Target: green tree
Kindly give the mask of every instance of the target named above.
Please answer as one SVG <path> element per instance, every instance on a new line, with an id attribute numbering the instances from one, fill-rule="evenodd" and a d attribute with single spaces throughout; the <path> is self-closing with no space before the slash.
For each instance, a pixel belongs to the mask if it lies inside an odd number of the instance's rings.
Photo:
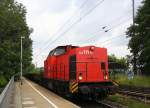
<path id="1" fill-rule="evenodd" d="M 13 0 L 1 0 L 0 3 L 0 74 L 5 76 L 6 79 L 8 79 L 13 75 L 16 73 L 20 72 L 20 37 L 22 36 L 26 38 L 23 41 L 23 67 L 25 71 L 26 73 L 26 71 L 31 64 L 32 58 L 32 41 L 29 36 L 32 31 L 27 25 L 26 20 L 26 10 L 24 6 L 20 3 L 18 3 Z"/>
<path id="2" fill-rule="evenodd" d="M 128 28 L 127 33 L 127 34 L 130 39 L 128 46 L 129 46 L 130 50 L 131 54 L 132 52 L 131 59 L 132 57 L 131 63 L 136 65 L 133 66 L 136 67 L 137 67 L 139 72 L 141 72 L 141 73 L 146 75 L 150 75 L 150 0 L 144 0 L 143 3 L 143 4 L 138 10 L 137 14 L 135 18 L 135 26 L 132 25 Z"/>
<path id="3" fill-rule="evenodd" d="M 118 58 L 113 54 L 108 56 L 109 65 L 109 69 L 114 69 L 112 70 L 119 69 L 127 70 L 129 65 L 128 64 L 128 59 L 124 57 Z"/>

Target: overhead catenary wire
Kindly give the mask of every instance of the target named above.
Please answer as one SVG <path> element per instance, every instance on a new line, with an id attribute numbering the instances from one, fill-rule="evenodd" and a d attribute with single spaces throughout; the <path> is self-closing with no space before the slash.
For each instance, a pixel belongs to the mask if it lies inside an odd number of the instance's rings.
<path id="1" fill-rule="evenodd" d="M 66 21 L 65 22 L 62 26 L 61 24 L 61 27 L 57 30 L 58 31 L 51 35 L 54 36 L 56 35 L 57 37 L 57 35 L 60 31 L 64 29 L 64 25 L 65 26 L 72 20 L 74 16 L 78 11 L 79 10 L 83 8 L 84 6 L 89 0 L 85 0 L 80 6 L 78 10 L 76 10 L 70 18 Z M 49 41 L 51 41 L 51 38 L 47 40 L 44 45 L 47 44 L 45 45 L 49 44 Z M 42 51 L 46 49 L 47 48 L 43 48 L 41 52 L 42 54 Z M 40 53 L 36 56 L 38 57 L 40 54 Z M 55 40 L 55 39 L 54 38 L 54 40 Z M 53 40 L 52 39 L 52 41 L 53 41 Z"/>
<path id="2" fill-rule="evenodd" d="M 104 46 L 104 43 L 108 42 L 119 37 L 127 35 L 124 33 L 123 34 L 112 37 L 108 39 L 101 42 L 99 43 L 103 43 Z"/>
<path id="3" fill-rule="evenodd" d="M 51 36 L 56 36 L 54 35 L 58 36 L 57 35 L 60 31 L 64 29 L 64 25 L 65 27 L 71 20 L 78 11 L 79 10 L 83 8 L 84 6 L 88 1 L 89 0 L 85 0 L 81 5 L 78 10 L 76 10 L 72 16 L 66 21 L 65 22 L 57 31 L 58 32 L 56 32 Z M 51 42 L 51 38 L 49 39 L 44 43 L 48 46 L 49 46 L 49 42 L 50 40 Z M 42 51 L 46 49 L 48 47 L 45 48 L 43 48 L 41 52 L 42 54 Z M 37 56 L 38 57 L 40 54 L 37 55 Z M 58 37 L 57 36 L 57 38 L 58 38 Z M 55 40 L 55 39 L 54 38 L 54 40 Z M 52 41 L 53 43 L 53 40 Z M 48 45 L 47 45 L 47 44 L 48 44 Z"/>
<path id="4" fill-rule="evenodd" d="M 105 32 L 107 32 L 119 26 L 119 25 L 121 25 L 122 23 L 127 22 L 128 20 L 132 18 L 130 17 L 128 19 L 123 20 L 124 22 L 122 22 L 105 30 Z M 117 20 L 118 22 L 120 22 L 118 21 L 121 18 L 125 16 L 120 16 L 120 17 L 118 17 L 117 19 L 114 20 Z M 100 30 L 90 34 L 93 35 L 94 33 L 98 33 Z M 102 27 L 103 28 L 103 27 L 106 28 L 106 27 L 109 27 L 109 22 L 108 25 Z M 129 13 L 131 10 L 129 10 L 127 11 L 128 13 L 127 14 L 129 14 Z M 112 22 L 114 22 L 113 20 Z M 111 23 L 111 22 L 110 22 Z M 104 30 L 103 31 L 104 31 Z M 95 36 L 94 36 L 95 37 Z"/>
<path id="5" fill-rule="evenodd" d="M 123 24 L 124 23 L 125 23 L 130 19 L 132 19 L 130 17 L 117 24 L 111 27 L 110 27 L 109 31 L 112 31 L 110 30 L 114 29 L 119 26 Z M 112 39 L 117 38 L 121 36 L 123 35 L 120 35 L 120 36 L 116 36 L 112 38 Z M 86 40 L 87 42 L 87 40 L 91 42 L 90 39 L 92 38 Z M 95 36 L 91 37 L 93 38 L 97 37 Z M 107 32 L 102 33 L 105 34 Z M 107 39 L 110 41 L 111 39 Z M 86 43 L 85 41 L 84 43 Z M 108 26 L 107 25 L 107 27 L 108 27 Z M 102 35 L 102 34 L 101 33 L 101 35 Z M 81 41 L 80 40 L 80 42 L 81 42 Z M 105 41 L 104 40 L 104 42 L 105 42 Z M 82 41 L 82 43 L 83 43 L 83 42 Z"/>
<path id="6" fill-rule="evenodd" d="M 125 18 L 124 15 L 122 15 L 120 16 L 115 19 L 114 19 L 108 23 L 100 27 L 103 29 L 99 30 L 98 30 L 92 33 L 88 34 L 86 34 L 87 36 L 94 35 L 101 32 L 103 33 L 101 35 L 105 34 L 105 30 L 111 31 L 111 30 L 116 28 L 122 24 L 128 21 L 129 19 L 130 21 L 130 17 L 122 21 L 122 22 L 115 25 L 111 27 L 111 25 L 114 24 L 112 23 L 117 21 L 118 23 L 119 21 L 122 17 Z M 86 41 L 90 41 L 88 40 L 93 39 L 97 37 L 98 36 L 93 36 L 85 40 L 76 41 L 76 42 L 80 42 L 83 41 L 81 42 Z M 131 10 L 126 11 L 129 13 L 127 13 L 128 15 Z M 109 27 L 109 28 L 108 29 L 108 27 Z"/>
<path id="7" fill-rule="evenodd" d="M 81 17 L 76 21 L 69 27 L 63 32 L 60 34 L 53 40 L 45 47 L 41 50 L 41 52 L 35 57 L 37 58 L 43 51 L 44 50 L 48 48 L 50 44 L 51 45 L 52 44 L 63 36 L 65 35 L 63 34 L 65 34 L 70 30 L 77 24 L 80 22 L 81 22 L 81 20 L 91 13 L 94 9 L 104 2 L 104 0 L 99 0 L 99 2 L 92 8 Z M 61 36 L 61 37 L 60 38 L 60 36 Z"/>
<path id="8" fill-rule="evenodd" d="M 113 27 L 109 28 L 109 32 L 110 31 L 125 23 L 130 19 L 131 19 L 131 17 L 129 18 L 124 20 L 118 24 L 114 25 Z M 84 43 L 88 42 L 88 41 L 92 42 L 90 41 L 93 40 L 95 38 L 97 38 L 97 36 L 93 36 L 89 38 L 85 40 L 84 40 L 81 42 L 82 41 L 78 41 L 76 42 Z M 103 34 L 99 34 L 102 35 L 106 33 L 106 32 L 101 33 Z M 98 30 L 98 32 L 99 32 L 99 31 Z M 92 35 L 92 34 L 91 33 L 91 35 Z M 99 36 L 99 35 L 98 34 L 98 36 Z"/>
<path id="9" fill-rule="evenodd" d="M 99 30 L 98 30 L 92 33 L 86 35 L 95 35 L 95 34 L 100 32 L 100 31 L 104 32 L 106 30 L 111 31 L 111 30 L 116 28 L 122 24 L 126 22 L 126 20 L 127 22 L 129 18 L 130 20 L 130 17 L 122 21 L 122 22 L 111 27 L 111 25 L 114 24 L 112 23 L 117 21 L 118 23 L 119 21 L 122 17 L 125 18 L 124 15 L 122 15 L 120 16 L 115 19 L 113 19 L 113 20 L 106 24 L 103 24 L 105 25 L 100 27 L 103 29 Z M 39 44 L 44 44 L 45 46 L 45 42 L 46 43 L 50 40 L 44 42 L 38 41 L 33 41 L 33 43 L 34 45 Z M 93 36 L 87 39 L 85 40 L 88 40 L 92 38 L 95 38 L 97 36 Z M 129 10 L 125 12 L 127 12 L 127 14 L 131 14 L 129 12 L 133 10 Z M 82 5 L 85 4 L 85 1 L 80 7 L 80 8 L 84 6 Z M 63 26 L 66 25 L 67 22 L 65 22 L 63 25 Z M 72 18 L 70 16 L 70 19 L 66 20 L 68 21 Z M 85 0 L 87 1 L 89 0 Z M 85 41 L 84 39 L 83 41 Z M 73 16 L 72 15 L 72 17 L 73 17 Z M 109 27 L 109 28 L 108 29 L 108 27 Z M 60 29 L 59 28 L 59 30 L 60 30 Z M 80 39 L 80 41 L 81 41 L 81 40 Z M 125 21 L 125 22 L 124 22 L 124 21 Z"/>
<path id="10" fill-rule="evenodd" d="M 117 36 L 113 37 L 113 39 L 116 38 L 117 38 Z M 111 40 L 111 39 L 108 39 L 108 41 Z M 52 42 L 53 45 L 54 42 L 56 41 Z M 82 18 L 79 19 L 82 20 Z M 66 29 L 67 33 L 69 30 L 67 31 Z M 59 40 L 61 38 L 60 36 Z M 112 26 L 111 29 L 112 31 Z M 119 37 L 121 36 L 118 36 L 118 38 Z M 108 26 L 107 25 L 107 27 L 108 27 Z M 110 32 L 110 29 L 109 30 Z M 64 33 L 64 32 L 63 31 L 63 33 Z M 57 38 L 57 37 L 56 36 L 56 38 Z M 57 39 L 56 40 L 57 42 Z M 52 39 L 52 41 L 53 41 L 53 40 Z"/>
<path id="11" fill-rule="evenodd" d="M 52 36 L 54 36 L 58 34 L 63 28 L 64 30 L 64 26 L 65 26 L 71 21 L 74 16 L 78 11 L 79 10 L 82 9 L 87 2 L 89 0 L 85 0 L 81 5 L 78 10 L 75 11 L 71 17 L 66 21 L 65 22 Z M 51 39 L 52 38 L 48 39 L 48 42 L 47 40 L 45 44 L 49 43 L 49 42 Z"/>

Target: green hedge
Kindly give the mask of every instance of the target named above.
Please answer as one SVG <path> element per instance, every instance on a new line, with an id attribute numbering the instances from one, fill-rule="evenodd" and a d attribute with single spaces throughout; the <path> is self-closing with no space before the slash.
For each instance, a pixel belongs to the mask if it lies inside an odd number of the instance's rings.
<path id="1" fill-rule="evenodd" d="M 0 76 L 0 88 L 5 86 L 7 83 L 7 81 L 5 77 L 1 75 Z"/>
<path id="2" fill-rule="evenodd" d="M 130 81 L 127 76 L 128 75 L 120 74 L 116 74 L 115 77 L 111 77 L 114 78 L 111 80 L 114 80 L 118 83 L 122 85 L 137 86 L 146 87 L 150 87 L 150 76 L 134 76 L 132 80 L 131 78 Z"/>

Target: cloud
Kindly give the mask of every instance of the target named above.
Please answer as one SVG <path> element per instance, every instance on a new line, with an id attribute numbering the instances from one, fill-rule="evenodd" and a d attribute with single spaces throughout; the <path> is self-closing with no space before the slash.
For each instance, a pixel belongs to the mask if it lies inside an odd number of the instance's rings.
<path id="1" fill-rule="evenodd" d="M 109 54 L 113 53 L 118 56 L 124 56 L 127 54 L 129 54 L 129 50 L 127 48 L 128 39 L 124 36 L 116 38 L 113 39 L 107 42 L 103 42 L 110 39 L 116 36 L 118 36 L 125 32 L 127 27 L 132 23 L 132 19 L 128 20 L 128 19 L 132 17 L 132 4 L 131 0 L 106 0 L 89 14 L 85 17 L 83 19 L 81 18 L 101 0 L 17 0 L 17 1 L 22 3 L 26 6 L 27 10 L 27 21 L 28 25 L 34 29 L 34 31 L 31 35 L 31 37 L 33 41 L 33 63 L 38 62 L 38 66 L 43 66 L 43 62 L 44 60 L 47 56 L 50 50 L 54 48 L 59 45 L 71 44 L 80 46 L 87 45 L 94 45 L 102 47 L 106 47 L 108 50 Z M 136 10 L 142 0 L 135 0 Z M 110 31 L 106 33 L 102 28 L 103 26 L 107 26 L 107 29 L 111 29 Z M 63 35 L 62 35 L 57 39 L 58 36 L 65 31 L 67 31 L 68 28 L 70 30 Z M 82 19 L 72 27 L 70 26 L 78 20 L 78 19 Z M 62 27 L 59 31 L 59 29 L 67 20 L 68 22 Z M 51 42 L 56 39 L 58 40 L 52 43 Z M 120 25 L 118 23 L 125 22 Z M 68 21 L 71 16 L 72 19 Z M 114 27 L 117 25 L 118 24 L 118 27 Z"/>
<path id="2" fill-rule="evenodd" d="M 130 53 L 127 46 L 112 46 L 108 48 L 108 54 L 114 54 L 119 57 L 122 57 L 127 55 L 125 54 L 130 54 Z"/>

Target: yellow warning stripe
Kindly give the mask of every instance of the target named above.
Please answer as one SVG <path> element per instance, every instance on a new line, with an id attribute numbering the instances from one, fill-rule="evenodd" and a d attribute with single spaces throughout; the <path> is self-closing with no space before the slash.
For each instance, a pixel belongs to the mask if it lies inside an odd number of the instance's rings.
<path id="1" fill-rule="evenodd" d="M 78 83 L 76 81 L 72 81 L 71 83 L 70 81 L 70 88 L 69 86 L 70 92 L 75 93 L 73 92 L 77 92 L 78 88 Z"/>
<path id="2" fill-rule="evenodd" d="M 77 83 L 74 81 L 72 83 L 71 81 L 71 86 Z"/>
<path id="3" fill-rule="evenodd" d="M 78 91 L 78 87 L 74 88 L 70 91 L 73 93 Z"/>
<path id="4" fill-rule="evenodd" d="M 71 89 L 72 89 L 77 86 L 78 86 L 77 82 L 76 84 L 72 85 Z"/>
<path id="5" fill-rule="evenodd" d="M 72 93 L 78 90 L 78 86 L 72 89 L 71 90 Z"/>
<path id="6" fill-rule="evenodd" d="M 77 92 L 78 88 L 79 87 L 77 87 L 73 89 L 72 92 L 72 93 Z"/>

